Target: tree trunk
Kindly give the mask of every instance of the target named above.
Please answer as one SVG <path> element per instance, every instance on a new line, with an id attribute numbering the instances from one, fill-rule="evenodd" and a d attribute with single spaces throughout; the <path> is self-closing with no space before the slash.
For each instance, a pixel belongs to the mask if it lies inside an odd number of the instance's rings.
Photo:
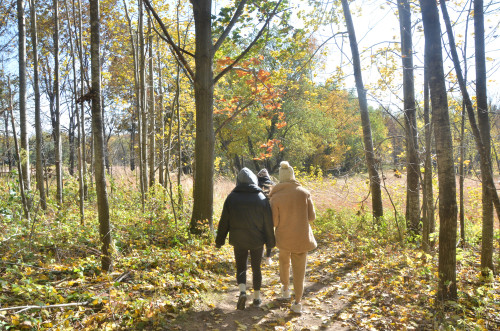
<path id="1" fill-rule="evenodd" d="M 28 220 L 30 220 L 30 214 L 28 200 L 25 191 L 25 186 L 23 176 L 23 167 L 21 162 L 21 158 L 19 146 L 16 133 L 13 109 L 12 92 L 11 88 L 10 77 L 8 77 L 9 101 L 9 109 L 11 120 L 12 129 L 14 141 L 15 152 L 18 162 L 17 161 L 18 175 L 19 185 L 21 197 L 22 204 L 25 217 Z"/>
<path id="2" fill-rule="evenodd" d="M 140 112 L 139 116 L 141 117 L 141 161 L 142 165 L 141 170 L 143 180 L 144 192 L 147 193 L 149 189 L 148 172 L 147 173 L 148 163 L 147 143 L 148 137 L 147 133 L 148 131 L 146 92 L 146 76 L 145 53 L 144 30 L 144 24 L 143 5 L 142 0 L 139 0 L 139 40 L 139 73 L 140 95 Z"/>
<path id="3" fill-rule="evenodd" d="M 456 268 L 457 207 L 456 198 L 456 186 L 454 170 L 453 148 L 448 109 L 447 96 L 443 66 L 441 42 L 441 34 L 438 9 L 435 0 L 420 0 L 426 47 L 426 54 L 427 60 L 434 132 L 436 143 L 436 151 L 439 187 L 439 216 L 440 220 L 439 241 L 439 260 L 438 264 L 439 280 L 438 298 L 443 301 L 457 299 Z"/>
<path id="4" fill-rule="evenodd" d="M 484 15 L 483 0 L 474 0 L 474 25 L 475 47 L 476 81 L 476 93 L 478 120 L 478 124 L 486 156 L 490 165 L 491 163 L 491 138 L 487 99 L 487 86 L 485 54 L 484 27 Z M 487 274 L 489 269 L 494 271 L 493 254 L 493 243 L 494 223 L 492 197 L 487 185 L 487 176 L 486 172 L 490 172 L 490 176 L 492 176 L 492 169 L 485 166 L 481 166 L 482 188 L 482 219 L 483 223 L 482 230 L 481 263 L 482 272 Z"/>
<path id="5" fill-rule="evenodd" d="M 60 132 L 60 96 L 59 73 L 59 13 L 58 0 L 53 0 L 54 10 L 54 64 L 55 68 L 54 73 L 54 83 L 55 105 L 55 129 L 54 127 L 55 151 L 56 178 L 57 186 L 56 199 L 59 207 L 62 207 L 63 198 L 62 161 L 62 152 Z"/>
<path id="6" fill-rule="evenodd" d="M 65 0 L 64 3 L 66 11 L 66 18 L 68 23 L 69 31 L 69 36 L 71 56 L 72 63 L 73 81 L 74 107 L 73 113 L 73 117 L 76 125 L 76 129 L 77 133 L 76 140 L 77 167 L 78 169 L 79 199 L 80 221 L 81 225 L 84 225 L 84 198 L 83 175 L 83 171 L 82 167 L 83 161 L 82 157 L 81 140 L 81 133 L 79 112 L 78 105 L 77 77 L 76 70 L 76 56 L 74 48 L 74 39 L 71 28 L 71 24 L 68 7 L 67 0 Z M 75 9 L 74 0 L 73 0 L 72 5 L 73 14 L 75 13 Z"/>
<path id="7" fill-rule="evenodd" d="M 363 132 L 363 139 L 366 159 L 370 182 L 370 187 L 372 198 L 372 206 L 373 216 L 377 219 L 383 216 L 383 209 L 380 183 L 380 179 L 377 168 L 376 160 L 374 154 L 371 130 L 371 125 L 369 117 L 367 100 L 362 77 L 360 60 L 357 42 L 353 23 L 349 7 L 347 0 L 342 0 L 342 4 L 347 27 L 352 55 L 356 85 L 358 96 Z"/>
<path id="8" fill-rule="evenodd" d="M 487 142 L 483 142 L 482 134 L 489 136 L 489 122 L 482 119 L 483 125 L 488 127 L 484 128 L 487 132 L 480 132 L 479 127 L 476 121 L 471 99 L 466 88 L 457 53 L 450 21 L 447 11 L 445 3 L 441 1 L 441 6 L 444 20 L 446 25 L 451 52 L 458 82 L 462 93 L 464 103 L 468 113 L 469 121 L 480 156 L 482 182 L 483 190 L 488 190 L 489 194 L 488 204 L 491 200 L 496 210 L 497 215 L 500 221 L 500 202 L 493 179 L 492 170 L 490 159 L 489 146 L 489 138 Z M 483 88 L 480 82 L 478 90 L 485 88 L 481 97 L 486 97 L 486 88 L 485 83 Z M 489 246 L 488 239 L 483 238 L 483 245 Z M 493 224 L 489 225 L 487 223 L 485 227 L 493 229 Z M 487 103 L 483 103 L 481 107 L 487 107 Z M 484 111 L 488 109 L 481 109 L 478 102 L 478 108 Z M 486 265 L 489 257 L 485 256 Z M 482 270 L 483 273 L 487 274 L 488 270 Z M 476 50 L 476 54 L 482 50 Z M 491 246 L 493 240 L 491 236 Z M 478 73 L 481 75 L 481 69 Z M 483 223 L 483 232 L 485 226 Z M 484 53 L 484 49 L 481 51 Z M 483 213 L 485 212 L 483 207 Z"/>
<path id="9" fill-rule="evenodd" d="M 210 230 L 213 230 L 213 198 L 214 148 L 215 144 L 213 124 L 213 93 L 214 89 L 213 68 L 213 53 L 211 23 L 211 0 L 191 0 L 194 12 L 195 30 L 196 39 L 195 44 L 195 75 L 194 86 L 196 109 L 196 123 L 195 162 L 193 197 L 194 201 L 190 227 L 191 233 L 200 233 L 199 222 L 208 223 Z"/>
<path id="10" fill-rule="evenodd" d="M 26 37 L 24 5 L 24 0 L 17 0 L 18 35 L 19 43 L 18 49 L 19 73 L 19 101 L 20 123 L 20 148 L 19 152 L 21 158 L 17 161 L 21 163 L 23 177 L 24 187 L 26 190 L 30 190 L 30 173 L 29 150 L 29 146 L 27 129 L 26 108 Z M 28 200 L 28 205 L 30 205 Z"/>
<path id="11" fill-rule="evenodd" d="M 155 172 L 156 146 L 155 142 L 156 138 L 155 117 L 155 102 L 154 79 L 153 42 L 153 35 L 152 24 L 151 19 L 148 19 L 149 49 L 149 105 L 148 109 L 149 117 L 149 180 L 149 187 L 154 187 L 155 181 Z"/>
<path id="12" fill-rule="evenodd" d="M 159 178 L 159 184 L 163 187 L 165 183 L 164 178 L 164 173 L 165 155 L 164 150 L 165 152 L 165 119 L 163 95 L 163 86 L 161 60 L 161 55 L 160 50 L 159 43 L 158 41 L 158 45 L 157 60 L 158 66 L 157 71 L 158 69 L 159 89 L 159 105 L 160 123 L 161 141 L 159 151 L 160 151 L 159 156 L 159 172 L 158 170 Z"/>
<path id="13" fill-rule="evenodd" d="M 35 123 L 36 145 L 35 149 L 36 155 L 36 184 L 40 197 L 40 205 L 43 210 L 47 210 L 44 182 L 44 176 L 42 154 L 43 137 L 41 121 L 40 91 L 39 86 L 38 54 L 37 47 L 38 47 L 37 24 L 35 5 L 35 0 L 31 0 L 30 3 L 31 36 L 33 49 L 33 83 L 35 107 Z"/>
<path id="14" fill-rule="evenodd" d="M 109 206 L 107 194 L 105 173 L 104 156 L 104 148 L 103 121 L 101 109 L 101 90 L 100 85 L 101 81 L 100 72 L 100 61 L 99 57 L 100 53 L 99 49 L 100 45 L 100 27 L 99 0 L 90 0 L 91 47 L 91 66 L 92 88 L 92 123 L 93 135 L 94 155 L 95 163 L 94 163 L 96 187 L 99 222 L 99 232 L 102 243 L 101 254 L 102 252 L 101 261 L 102 270 L 107 271 L 111 270 L 112 257 L 109 249 L 111 238 Z"/>
<path id="15" fill-rule="evenodd" d="M 86 144 L 85 123 L 84 102 L 82 102 L 80 112 L 81 147 L 82 157 L 82 172 L 84 189 L 83 193 L 84 195 L 84 199 L 87 200 L 88 196 L 87 168 L 87 159 Z M 81 2 L 82 1 L 78 0 L 79 32 L 79 45 L 80 71 L 80 77 L 81 93 L 80 97 L 83 97 L 84 93 L 84 68 L 83 51 L 82 28 L 82 19 Z"/>
<path id="16" fill-rule="evenodd" d="M 398 3 L 398 10 L 400 19 L 401 45 L 403 72 L 404 116 L 405 114 L 406 142 L 407 166 L 407 197 L 406 214 L 407 228 L 412 235 L 417 235 L 420 222 L 419 180 L 420 172 L 420 167 L 418 153 L 418 136 L 416 116 L 415 95 L 414 86 L 413 63 L 412 38 L 411 29 L 411 12 L 410 5 L 408 0 L 400 0 Z"/>
<path id="17" fill-rule="evenodd" d="M 434 233 L 434 197 L 432 177 L 433 177 L 432 158 L 432 123 L 430 119 L 429 94 L 429 83 L 428 60 L 428 56 L 424 55 L 424 112 L 425 134 L 425 142 L 424 185 L 423 208 L 424 212 L 423 223 L 423 247 L 425 251 L 430 251 L 431 246 L 430 233 Z M 428 44 L 424 45 L 427 49 Z"/>

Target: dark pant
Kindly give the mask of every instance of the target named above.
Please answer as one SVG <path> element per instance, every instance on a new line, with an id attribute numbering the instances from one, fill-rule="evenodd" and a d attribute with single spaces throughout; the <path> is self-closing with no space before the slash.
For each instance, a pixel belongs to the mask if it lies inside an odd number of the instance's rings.
<path id="1" fill-rule="evenodd" d="M 236 276 L 238 284 L 246 284 L 246 273 L 247 269 L 248 253 L 250 252 L 251 265 L 253 277 L 253 290 L 260 290 L 262 281 L 261 264 L 263 252 L 263 247 L 256 249 L 250 250 L 242 249 L 234 247 L 234 252 L 237 272 Z"/>

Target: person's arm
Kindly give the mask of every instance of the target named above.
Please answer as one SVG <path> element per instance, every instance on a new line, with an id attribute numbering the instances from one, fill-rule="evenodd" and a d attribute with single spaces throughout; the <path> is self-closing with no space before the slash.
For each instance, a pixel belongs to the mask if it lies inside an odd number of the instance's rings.
<path id="1" fill-rule="evenodd" d="M 310 195 L 309 194 L 307 199 L 308 217 L 308 221 L 310 222 L 314 221 L 316 217 L 314 205 L 313 203 Z"/>
<path id="2" fill-rule="evenodd" d="M 229 214 L 227 208 L 228 210 L 227 204 L 228 206 L 227 198 L 224 204 L 223 209 L 219 223 L 215 243 L 217 248 L 219 248 L 224 245 L 225 241 L 226 238 L 229 231 Z"/>
<path id="3" fill-rule="evenodd" d="M 276 243 L 275 240 L 273 224 L 273 217 L 272 210 L 270 205 L 269 200 L 265 199 L 264 221 L 264 231 L 266 242 L 266 247 L 269 252 L 270 252 L 271 248 L 275 246 Z"/>

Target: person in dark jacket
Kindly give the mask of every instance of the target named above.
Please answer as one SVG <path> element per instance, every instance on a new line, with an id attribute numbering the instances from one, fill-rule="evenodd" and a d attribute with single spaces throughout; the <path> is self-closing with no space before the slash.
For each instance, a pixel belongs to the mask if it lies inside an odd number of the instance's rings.
<path id="1" fill-rule="evenodd" d="M 237 272 L 236 277 L 240 293 L 236 309 L 242 310 L 245 308 L 246 296 L 246 276 L 248 255 L 250 251 L 251 266 L 253 277 L 253 287 L 254 291 L 253 304 L 258 307 L 261 303 L 260 290 L 262 281 L 261 264 L 264 243 L 269 248 L 275 247 L 275 241 L 271 209 L 269 201 L 258 186 L 257 177 L 248 168 L 244 168 L 238 173 L 236 186 L 225 200 L 215 242 L 216 247 L 220 248 L 225 242 L 226 238 L 229 232 L 229 242 L 234 248 L 234 252 Z"/>
<path id="2" fill-rule="evenodd" d="M 257 175 L 258 181 L 258 185 L 262 190 L 265 196 L 269 198 L 269 194 L 274 183 L 271 179 L 269 174 L 266 168 L 264 168 L 259 171 Z M 271 265 L 272 263 L 271 256 L 272 252 L 272 248 L 266 246 L 265 259 L 265 261 L 267 265 Z"/>

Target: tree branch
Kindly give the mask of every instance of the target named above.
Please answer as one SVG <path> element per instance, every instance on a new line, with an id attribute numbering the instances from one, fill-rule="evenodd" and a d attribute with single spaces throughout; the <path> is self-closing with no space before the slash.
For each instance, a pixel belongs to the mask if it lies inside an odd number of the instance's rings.
<path id="1" fill-rule="evenodd" d="M 243 13 L 243 9 L 246 4 L 248 0 L 242 0 L 239 4 L 231 20 L 217 41 L 214 46 L 214 51 L 213 49 L 214 55 L 220 47 L 223 42 L 226 38 L 231 30 L 234 26 L 238 19 L 241 15 Z"/>
<path id="2" fill-rule="evenodd" d="M 278 9 L 283 0 L 279 0 L 279 1 L 276 5 L 271 13 L 266 20 L 265 24 L 263 26 L 259 32 L 254 39 L 247 47 L 234 61 L 234 62 L 222 70 L 214 79 L 214 84 L 228 72 L 246 55 L 257 42 L 270 22 L 272 18 L 276 15 Z"/>
<path id="3" fill-rule="evenodd" d="M 194 56 L 194 55 L 185 51 L 178 46 L 173 40 L 168 32 L 165 25 L 152 6 L 149 0 L 143 0 L 146 7 L 153 15 L 157 22 L 160 26 L 167 39 L 168 44 L 171 45 L 178 60 L 183 66 L 189 74 L 194 81 L 194 72 L 188 64 L 186 59 L 183 55 L 184 52 L 189 55 Z"/>

